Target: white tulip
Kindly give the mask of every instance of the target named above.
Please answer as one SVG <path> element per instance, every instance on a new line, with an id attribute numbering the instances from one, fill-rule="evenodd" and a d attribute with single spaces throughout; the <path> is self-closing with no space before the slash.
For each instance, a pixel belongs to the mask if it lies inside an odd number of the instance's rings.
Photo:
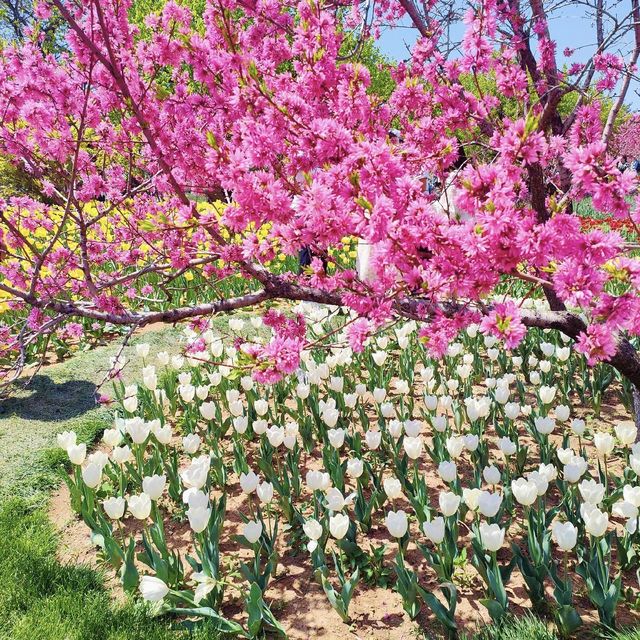
<path id="1" fill-rule="evenodd" d="M 196 387 L 196 395 L 200 400 L 204 401 L 208 397 L 209 391 L 209 386 L 207 385 L 204 385 Z M 203 417 L 207 418 L 203 415 Z"/>
<path id="2" fill-rule="evenodd" d="M 465 443 L 464 438 L 460 436 L 452 436 L 446 439 L 446 447 L 449 454 L 451 458 L 455 459 L 459 457 L 462 453 Z"/>
<path id="3" fill-rule="evenodd" d="M 163 427 L 159 425 L 152 431 L 154 435 L 160 444 L 169 444 L 173 436 L 171 425 L 167 424 Z"/>
<path id="4" fill-rule="evenodd" d="M 99 485 L 102 477 L 103 466 L 97 462 L 90 462 L 82 471 L 82 477 L 83 481 L 89 488 L 94 489 Z"/>
<path id="5" fill-rule="evenodd" d="M 498 493 L 492 493 L 488 491 L 481 491 L 477 501 L 478 509 L 483 516 L 488 517 L 494 517 L 498 512 L 502 503 L 502 495 Z"/>
<path id="6" fill-rule="evenodd" d="M 577 542 L 577 538 L 578 530 L 572 523 L 568 522 L 562 523 L 558 521 L 555 521 L 552 526 L 552 538 L 561 550 L 565 551 L 569 551 L 574 548 Z"/>
<path id="7" fill-rule="evenodd" d="M 478 509 L 479 504 L 478 503 L 480 496 L 482 492 L 479 488 L 463 488 L 463 500 L 469 509 L 474 511 Z"/>
<path id="8" fill-rule="evenodd" d="M 431 420 L 433 428 L 438 432 L 442 433 L 446 431 L 448 425 L 448 421 L 447 416 L 443 415 L 439 415 L 432 418 Z"/>
<path id="9" fill-rule="evenodd" d="M 637 428 L 634 422 L 630 421 L 627 421 L 616 424 L 614 429 L 618 439 L 623 446 L 629 446 L 636 442 L 637 434 Z"/>
<path id="10" fill-rule="evenodd" d="M 273 426 L 267 430 L 266 435 L 269 442 L 272 447 L 277 448 L 284 443 L 285 432 L 283 427 Z"/>
<path id="11" fill-rule="evenodd" d="M 594 435 L 594 445 L 596 449 L 598 456 L 605 457 L 611 454 L 615 446 L 615 440 L 612 435 L 602 432 L 596 432 Z"/>
<path id="12" fill-rule="evenodd" d="M 379 404 L 383 403 L 386 397 L 387 393 L 385 389 L 381 388 L 375 388 L 373 392 L 373 397 L 375 402 Z"/>
<path id="13" fill-rule="evenodd" d="M 244 414 L 244 406 L 242 400 L 237 400 L 229 403 L 229 411 L 232 416 L 236 417 L 240 416 Z"/>
<path id="14" fill-rule="evenodd" d="M 383 365 L 387 358 L 387 352 L 383 351 L 376 351 L 372 353 L 372 357 L 375 363 L 379 368 Z"/>
<path id="15" fill-rule="evenodd" d="M 380 410 L 380 414 L 385 418 L 393 418 L 395 414 L 395 410 L 393 404 L 390 402 L 386 402 L 381 404 L 379 408 Z"/>
<path id="16" fill-rule="evenodd" d="M 338 513 L 329 518 L 329 529 L 332 536 L 337 539 L 342 539 L 346 534 L 348 530 L 350 523 L 348 516 L 342 513 Z"/>
<path id="17" fill-rule="evenodd" d="M 503 546 L 505 534 L 505 530 L 501 528 L 496 524 L 491 524 L 481 523 L 479 527 L 481 542 L 484 548 L 489 551 L 494 552 L 498 551 Z"/>
<path id="18" fill-rule="evenodd" d="M 329 429 L 327 433 L 328 438 L 330 443 L 335 449 L 339 449 L 343 446 L 345 437 L 345 430 L 340 428 L 336 429 Z"/>
<path id="19" fill-rule="evenodd" d="M 570 407 L 566 405 L 557 405 L 554 410 L 555 417 L 558 421 L 563 422 L 567 421 L 570 416 Z"/>
<path id="20" fill-rule="evenodd" d="M 539 497 L 545 494 L 548 488 L 548 481 L 545 475 L 542 474 L 538 471 L 532 471 L 527 474 L 527 480 L 531 483 L 535 484 L 537 491 Z"/>
<path id="21" fill-rule="evenodd" d="M 306 384 L 302 383 L 299 383 L 296 387 L 296 393 L 297 397 L 303 400 L 304 400 L 309 397 L 310 390 L 310 386 Z"/>
<path id="22" fill-rule="evenodd" d="M 640 507 L 640 486 L 633 486 L 626 484 L 623 488 L 623 494 L 624 500 L 630 503 L 636 507 Z"/>
<path id="23" fill-rule="evenodd" d="M 150 516 L 152 503 L 150 497 L 144 493 L 137 495 L 133 495 L 129 497 L 128 504 L 129 512 L 137 519 L 144 520 Z"/>
<path id="24" fill-rule="evenodd" d="M 187 404 L 192 402 L 195 396 L 195 386 L 190 384 L 186 385 L 178 385 L 178 391 L 181 398 Z"/>
<path id="25" fill-rule="evenodd" d="M 407 533 L 408 527 L 408 523 L 407 514 L 402 509 L 397 511 L 389 511 L 385 520 L 386 526 L 389 532 L 393 537 L 402 538 Z"/>
<path id="26" fill-rule="evenodd" d="M 540 463 L 538 471 L 539 474 L 546 479 L 547 483 L 554 481 L 558 475 L 558 470 L 554 465 L 550 463 L 548 464 Z"/>
<path id="27" fill-rule="evenodd" d="M 84 461 L 86 457 L 86 443 L 81 443 L 79 444 L 74 444 L 70 445 L 67 449 L 67 453 L 72 464 L 77 465 L 81 465 Z"/>
<path id="28" fill-rule="evenodd" d="M 216 413 L 216 406 L 214 402 L 210 401 L 208 402 L 204 402 L 200 405 L 199 409 L 200 413 L 204 419 L 210 421 L 214 420 Z"/>
<path id="29" fill-rule="evenodd" d="M 626 500 L 619 500 L 613 504 L 612 509 L 612 515 L 623 518 L 637 518 L 639 513 L 638 507 L 632 503 Z"/>
<path id="30" fill-rule="evenodd" d="M 160 602 L 169 592 L 169 588 L 164 581 L 156 577 L 145 575 L 140 578 L 139 589 L 144 600 L 152 602 Z"/>
<path id="31" fill-rule="evenodd" d="M 438 472 L 440 476 L 445 483 L 449 483 L 454 482 L 457 476 L 457 467 L 455 462 L 451 461 L 444 461 L 439 464 L 438 468 Z"/>
<path id="32" fill-rule="evenodd" d="M 63 431 L 57 435 L 57 443 L 59 447 L 67 451 L 71 446 L 75 446 L 77 442 L 77 436 L 75 432 L 71 431 Z"/>
<path id="33" fill-rule="evenodd" d="M 453 516 L 458 510 L 461 500 L 460 496 L 450 491 L 446 491 L 439 494 L 439 506 L 440 510 L 445 517 Z"/>
<path id="34" fill-rule="evenodd" d="M 188 454 L 195 454 L 198 450 L 201 444 L 201 439 L 199 435 L 194 433 L 186 435 L 182 438 L 182 442 L 183 450 Z"/>
<path id="35" fill-rule="evenodd" d="M 112 452 L 111 459 L 117 464 L 122 465 L 129 461 L 132 457 L 132 453 L 130 447 L 127 445 L 120 447 L 116 447 Z"/>
<path id="36" fill-rule="evenodd" d="M 252 429 L 256 435 L 261 435 L 267 432 L 268 426 L 268 422 L 263 419 L 256 419 L 252 424 Z"/>
<path id="37" fill-rule="evenodd" d="M 538 490 L 536 484 L 527 480 L 526 478 L 519 478 L 512 481 L 511 486 L 513 495 L 519 503 L 525 506 L 530 506 L 535 502 L 538 496 Z"/>
<path id="38" fill-rule="evenodd" d="M 464 436 L 464 446 L 468 451 L 473 452 L 478 448 L 479 442 L 479 437 L 474 434 L 468 434 Z"/>
<path id="39" fill-rule="evenodd" d="M 425 404 L 426 408 L 430 411 L 435 411 L 438 405 L 438 397 L 434 395 L 425 395 Z"/>
<path id="40" fill-rule="evenodd" d="M 208 465 L 200 461 L 202 457 L 194 460 L 189 467 L 180 472 L 180 476 L 185 486 L 191 488 L 201 489 L 207 483 L 210 460 Z"/>
<path id="41" fill-rule="evenodd" d="M 398 498 L 402 493 L 402 487 L 400 482 L 397 478 L 391 477 L 392 478 L 387 478 L 383 481 L 383 485 L 385 492 L 389 499 L 393 500 Z"/>
<path id="42" fill-rule="evenodd" d="M 309 470 L 306 475 L 306 483 L 309 490 L 313 491 L 322 489 L 323 485 L 323 474 L 321 471 L 317 471 Z"/>
<path id="43" fill-rule="evenodd" d="M 575 435 L 579 436 L 583 436 L 586 426 L 585 421 L 578 418 L 572 420 L 570 425 L 571 429 Z"/>
<path id="44" fill-rule="evenodd" d="M 158 500 L 163 493 L 166 483 L 166 475 L 154 475 L 145 477 L 144 476 L 142 484 L 143 492 L 149 496 L 153 500 Z"/>
<path id="45" fill-rule="evenodd" d="M 269 406 L 267 401 L 263 399 L 257 399 L 254 403 L 254 408 L 258 416 L 262 417 L 268 412 Z"/>
<path id="46" fill-rule="evenodd" d="M 592 479 L 584 479 L 578 486 L 581 495 L 584 501 L 591 504 L 596 505 L 600 504 L 604 498 L 606 490 L 606 487 L 602 484 Z"/>
<path id="47" fill-rule="evenodd" d="M 365 442 L 368 448 L 372 450 L 377 450 L 381 443 L 382 432 L 374 429 L 369 429 L 365 434 Z"/>
<path id="48" fill-rule="evenodd" d="M 330 429 L 335 427 L 337 423 L 339 417 L 339 413 L 338 409 L 326 409 L 322 414 L 322 418 L 325 423 Z"/>
<path id="49" fill-rule="evenodd" d="M 423 447 L 423 441 L 421 437 L 408 437 L 408 436 L 404 438 L 403 447 L 407 455 L 410 459 L 415 460 L 419 458 L 422 453 Z"/>
<path id="50" fill-rule="evenodd" d="M 105 429 L 102 439 L 108 445 L 112 447 L 119 445 L 122 440 L 122 432 L 118 429 Z"/>
<path id="51" fill-rule="evenodd" d="M 182 497 L 183 503 L 194 509 L 201 508 L 207 508 L 209 505 L 209 497 L 204 491 L 192 487 L 184 491 Z"/>
<path id="52" fill-rule="evenodd" d="M 501 474 L 499 470 L 494 464 L 490 466 L 485 466 L 483 470 L 483 478 L 487 484 L 495 485 L 500 483 L 501 478 Z"/>
<path id="53" fill-rule="evenodd" d="M 600 537 L 605 534 L 609 523 L 609 518 L 608 514 L 601 511 L 595 506 L 589 503 L 583 503 L 580 509 L 581 515 L 583 519 L 587 533 L 594 537 Z"/>
<path id="54" fill-rule="evenodd" d="M 273 498 L 274 492 L 273 485 L 270 483 L 265 481 L 257 485 L 256 489 L 256 493 L 261 503 L 266 504 L 270 502 Z"/>
<path id="55" fill-rule="evenodd" d="M 255 491 L 258 485 L 259 481 L 259 476 L 251 470 L 247 473 L 241 473 L 239 478 L 242 491 L 247 494 L 250 494 Z"/>
<path id="56" fill-rule="evenodd" d="M 194 507 L 190 507 L 186 512 L 191 529 L 196 533 L 201 533 L 207 527 L 211 514 L 211 509 L 202 506 Z"/>
<path id="57" fill-rule="evenodd" d="M 310 539 L 307 545 L 308 552 L 313 552 L 318 546 L 318 541 L 322 535 L 323 531 L 322 527 L 319 522 L 314 519 L 311 519 L 306 521 L 303 527 L 304 532 Z"/>
<path id="58" fill-rule="evenodd" d="M 407 436 L 416 438 L 420 435 L 422 428 L 422 423 L 418 420 L 407 420 L 404 424 L 404 430 Z"/>
<path id="59" fill-rule="evenodd" d="M 244 326 L 244 319 L 237 317 L 230 317 L 228 324 L 230 329 L 234 332 L 238 332 L 242 330 Z"/>
<path id="60" fill-rule="evenodd" d="M 355 479 L 359 478 L 363 474 L 364 470 L 364 462 L 360 459 L 349 459 L 347 462 L 347 466 L 346 471 L 349 476 Z"/>
<path id="61" fill-rule="evenodd" d="M 540 347 L 544 355 L 548 358 L 553 356 L 555 350 L 555 346 L 551 343 L 546 342 L 542 342 L 541 344 L 540 342 Z"/>
<path id="62" fill-rule="evenodd" d="M 507 437 L 501 437 L 498 441 L 498 445 L 500 449 L 505 456 L 510 456 L 515 454 L 517 450 L 516 444 Z"/>
<path id="63" fill-rule="evenodd" d="M 534 418 L 534 424 L 536 429 L 540 434 L 544 435 L 548 435 L 552 433 L 555 427 L 555 420 L 549 416 L 538 416 Z"/>
<path id="64" fill-rule="evenodd" d="M 504 408 L 506 417 L 511 420 L 516 420 L 520 413 L 520 404 L 513 402 L 508 402 Z"/>
<path id="65" fill-rule="evenodd" d="M 427 539 L 437 545 L 441 543 L 444 539 L 445 531 L 445 520 L 439 516 L 430 521 L 425 521 L 422 526 L 423 532 Z"/>
<path id="66" fill-rule="evenodd" d="M 343 399 L 346 407 L 352 409 L 356 407 L 358 397 L 356 393 L 353 393 L 349 394 L 344 394 Z"/>
<path id="67" fill-rule="evenodd" d="M 138 417 L 126 421 L 126 429 L 132 440 L 135 444 L 143 444 L 147 439 L 151 431 L 150 424 L 145 422 L 143 419 Z"/>
<path id="68" fill-rule="evenodd" d="M 543 404 L 550 404 L 555 397 L 557 390 L 555 386 L 546 386 L 542 385 L 539 390 L 539 397 Z"/>
<path id="69" fill-rule="evenodd" d="M 117 520 L 123 517 L 125 509 L 125 502 L 124 498 L 120 497 L 111 497 L 103 501 L 103 507 L 105 512 L 110 519 Z"/>

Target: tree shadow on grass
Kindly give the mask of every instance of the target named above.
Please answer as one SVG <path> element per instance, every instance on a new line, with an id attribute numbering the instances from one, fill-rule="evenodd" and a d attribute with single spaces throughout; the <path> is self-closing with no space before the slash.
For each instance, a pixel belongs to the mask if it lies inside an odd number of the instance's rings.
<path id="1" fill-rule="evenodd" d="M 22 394 L 0 401 L 0 420 L 12 416 L 27 420 L 51 422 L 64 421 L 82 415 L 96 407 L 95 396 L 96 385 L 88 380 L 72 380 L 59 383 L 54 381 L 48 375 L 36 375 Z"/>

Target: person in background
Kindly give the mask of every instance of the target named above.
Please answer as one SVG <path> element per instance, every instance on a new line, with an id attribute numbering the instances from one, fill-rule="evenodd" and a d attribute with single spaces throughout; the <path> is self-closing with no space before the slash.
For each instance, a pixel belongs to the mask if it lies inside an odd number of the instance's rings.
<path id="1" fill-rule="evenodd" d="M 357 246 L 356 271 L 359 279 L 363 282 L 371 282 L 374 277 L 371 266 L 372 248 L 371 243 L 359 237 Z M 393 128 L 388 131 L 388 140 L 391 145 L 395 145 L 404 142 L 401 132 L 397 129 Z"/>

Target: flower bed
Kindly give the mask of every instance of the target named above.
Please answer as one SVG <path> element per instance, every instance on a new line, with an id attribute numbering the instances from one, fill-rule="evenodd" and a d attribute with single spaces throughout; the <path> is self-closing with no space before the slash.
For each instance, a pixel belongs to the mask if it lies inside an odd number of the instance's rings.
<path id="1" fill-rule="evenodd" d="M 395 590 L 388 612 L 401 604 L 409 619 L 436 620 L 451 637 L 468 621 L 470 595 L 479 599 L 486 617 L 498 621 L 515 608 L 530 606 L 553 621 L 562 634 L 574 633 L 583 621 L 615 625 L 617 610 L 636 585 L 640 456 L 635 425 L 628 420 L 604 421 L 596 417 L 612 373 L 605 367 L 590 369 L 557 332 L 533 332 L 512 352 L 473 325 L 450 344 L 444 359 L 431 361 L 417 336 L 415 323 L 396 324 L 370 341 L 361 354 L 352 352 L 335 322 L 313 308 L 309 343 L 330 332 L 306 353 L 301 369 L 272 385 L 255 383 L 241 356 L 248 343 L 263 340 L 260 320 L 231 319 L 232 336 L 226 341 L 209 330 L 186 336 L 200 351 L 173 358 L 138 348 L 145 365 L 142 384 L 116 388 L 121 415 L 103 437 L 104 447 L 90 455 L 69 432 L 59 437 L 74 467 L 68 483 L 73 507 L 90 528 L 102 558 L 117 571 L 124 589 L 155 603 L 157 611 L 212 618 L 223 632 L 254 637 L 266 631 L 284 634 L 272 596 L 281 593 L 279 582 L 296 578 L 299 590 L 313 580 L 342 621 L 350 622 L 354 594 Z"/>

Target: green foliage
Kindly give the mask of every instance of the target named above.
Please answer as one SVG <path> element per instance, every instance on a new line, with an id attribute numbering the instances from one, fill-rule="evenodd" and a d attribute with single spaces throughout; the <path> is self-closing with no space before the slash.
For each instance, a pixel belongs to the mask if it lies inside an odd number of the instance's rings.
<path id="1" fill-rule="evenodd" d="M 357 42 L 355 38 L 351 33 L 346 33 L 341 48 L 341 53 L 345 58 L 347 62 L 358 63 L 366 67 L 369 72 L 371 80 L 368 92 L 379 97 L 382 102 L 387 100 L 395 88 L 395 83 L 391 75 L 393 64 L 389 59 L 380 52 L 372 38 L 368 38 L 362 42 Z"/>
<path id="2" fill-rule="evenodd" d="M 145 19 L 151 14 L 160 12 L 166 3 L 166 0 L 133 0 L 132 4 L 129 11 L 130 22 L 140 28 L 143 38 L 146 34 Z M 194 18 L 194 27 L 200 30 L 204 28 L 203 15 L 206 5 L 206 0 L 177 0 L 177 4 L 190 8 Z"/>

